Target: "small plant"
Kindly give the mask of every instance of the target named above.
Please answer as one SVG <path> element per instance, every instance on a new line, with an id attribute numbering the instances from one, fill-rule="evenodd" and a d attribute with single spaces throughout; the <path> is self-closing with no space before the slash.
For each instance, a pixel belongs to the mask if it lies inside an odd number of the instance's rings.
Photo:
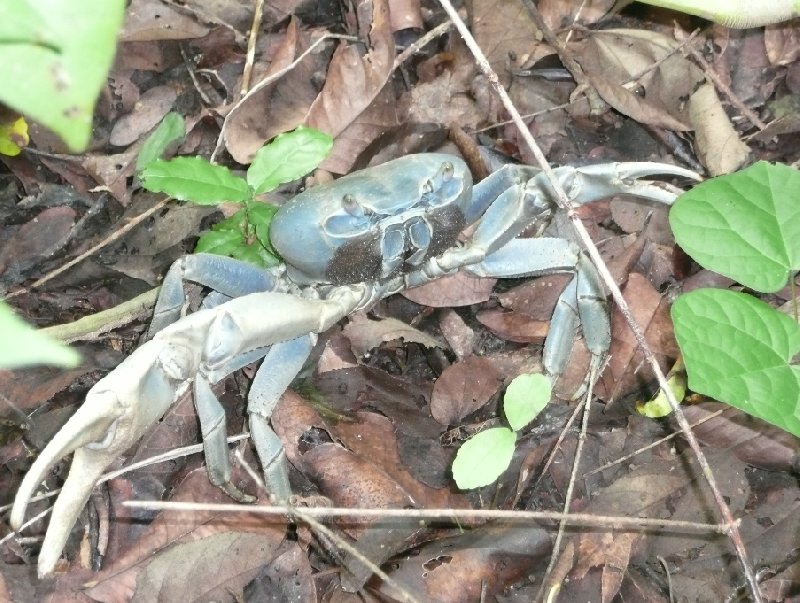
<path id="1" fill-rule="evenodd" d="M 116 35 L 123 18 L 125 0 L 77 0 L 43 3 L 29 0 L 0 3 L 0 133 L 0 153 L 14 156 L 28 143 L 27 122 L 16 111 L 33 119 L 53 130 L 75 151 L 83 150 L 90 139 L 94 104 L 106 80 L 106 74 L 112 63 L 116 47 Z M 74 366 L 81 360 L 76 352 L 36 331 L 17 317 L 7 305 L 0 301 L 0 368 L 10 369 L 39 364 Z M 9 112 L 2 104 L 14 110 Z"/>
<path id="2" fill-rule="evenodd" d="M 453 475 L 458 487 L 462 489 L 473 489 L 488 485 L 495 481 L 510 465 L 515 448 L 518 432 L 539 415 L 551 399 L 552 387 L 549 379 L 544 374 L 523 374 L 518 376 L 509 384 L 504 395 L 503 408 L 509 427 L 500 427 L 490 428 L 476 434 L 467 440 L 458 451 L 452 466 Z"/>
<path id="3" fill-rule="evenodd" d="M 800 350 L 800 326 L 797 322 L 796 296 L 792 279 L 795 314 L 794 320 L 747 293 L 715 289 L 702 289 L 680 296 L 671 309 L 676 338 L 683 354 L 690 389 L 727 403 L 800 437 L 800 367 L 795 362 Z M 759 162 L 744 170 L 706 181 L 681 196 L 670 213 L 670 222 L 678 244 L 701 265 L 733 279 L 752 290 L 767 293 L 781 290 L 800 267 L 800 172 L 787 166 Z"/>
<path id="4" fill-rule="evenodd" d="M 275 265 L 279 260 L 269 241 L 269 226 L 277 207 L 256 201 L 257 196 L 273 190 L 282 184 L 298 179 L 317 167 L 331 149 L 333 142 L 331 137 L 319 131 L 303 127 L 278 136 L 270 143 L 258 150 L 244 178 L 235 175 L 226 167 L 212 164 L 202 157 L 178 157 L 168 161 L 157 159 L 168 143 L 182 136 L 181 131 L 173 125 L 165 126 L 149 148 L 146 144 L 142 152 L 148 155 L 138 163 L 142 185 L 150 191 L 165 193 L 173 198 L 204 205 L 216 205 L 227 201 L 241 204 L 242 208 L 230 217 L 216 224 L 211 231 L 202 234 L 194 251 L 228 256 L 264 267 Z"/>

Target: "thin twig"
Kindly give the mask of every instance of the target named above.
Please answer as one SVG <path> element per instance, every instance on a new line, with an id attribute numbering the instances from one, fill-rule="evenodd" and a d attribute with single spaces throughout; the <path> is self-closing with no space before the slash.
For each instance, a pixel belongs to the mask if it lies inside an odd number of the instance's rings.
<path id="1" fill-rule="evenodd" d="M 728 99 L 734 107 L 756 127 L 760 130 L 764 130 L 767 126 L 750 108 L 745 105 L 733 91 L 717 74 L 713 68 L 694 46 L 693 44 L 687 44 L 686 49 L 691 56 L 700 66 L 703 70 L 705 74 L 714 84 Z"/>
<path id="2" fill-rule="evenodd" d="M 573 498 L 574 488 L 587 431 L 594 385 L 599 375 L 597 369 L 593 366 L 589 381 L 589 387 L 582 403 L 583 409 L 583 418 L 574 456 L 573 464 L 565 496 L 565 500 L 563 514 L 568 515 Z M 562 519 L 559 523 L 558 531 L 554 542 L 549 564 L 544 573 L 536 600 L 541 600 L 545 592 L 548 579 L 556 564 L 566 526 L 566 522 Z"/>
<path id="3" fill-rule="evenodd" d="M 248 40 L 248 46 L 245 65 L 243 71 L 240 92 L 242 96 L 246 95 L 249 88 L 255 56 L 255 51 L 258 34 L 261 25 L 263 10 L 263 6 L 264 0 L 255 0 L 255 8 Z"/>
<path id="4" fill-rule="evenodd" d="M 492 520 L 510 524 L 538 522 L 559 522 L 563 520 L 569 525 L 629 531 L 674 531 L 694 533 L 710 533 L 727 534 L 728 524 L 712 524 L 652 518 L 642 518 L 622 516 L 597 516 L 591 514 L 489 509 L 405 509 L 308 507 L 303 509 L 303 514 L 322 519 L 347 518 L 354 523 L 368 523 L 377 518 L 382 519 L 423 520 L 440 522 L 451 521 L 454 526 L 463 527 L 464 522 L 473 521 Z M 171 511 L 213 511 L 237 513 L 253 513 L 280 516 L 295 514 L 298 508 L 291 506 L 247 505 L 231 503 L 204 503 L 159 501 L 125 501 L 121 503 L 124 507 Z"/>
<path id="5" fill-rule="evenodd" d="M 415 603 L 419 601 L 401 585 L 388 575 L 376 564 L 347 541 L 312 517 L 304 514 L 302 507 L 292 506 L 294 510 L 289 516 L 295 519 L 300 519 L 306 523 L 316 532 L 318 539 L 321 533 L 327 542 L 333 547 L 339 547 L 365 566 L 373 573 L 397 590 L 402 596 L 404 601 Z M 257 485 L 260 490 L 268 494 L 265 482 L 257 472 L 237 449 L 235 453 L 235 457 L 243 468 Z M 338 551 L 329 549 L 327 552 L 338 558 L 339 562 L 350 570 L 342 561 Z"/>
<path id="6" fill-rule="evenodd" d="M 162 208 L 169 202 L 170 198 L 165 198 L 157 203 L 149 209 L 134 217 L 125 225 L 117 230 L 97 244 L 70 261 L 35 281 L 26 288 L 8 294 L 5 298 L 7 300 L 25 293 L 46 283 L 60 275 L 72 267 L 111 243 L 115 242 L 150 216 L 158 211 Z"/>
<path id="7" fill-rule="evenodd" d="M 555 195 L 557 204 L 565 211 L 576 232 L 626 320 L 641 350 L 657 378 L 659 384 L 675 414 L 678 423 L 695 455 L 712 492 L 724 521 L 729 527 L 729 534 L 755 602 L 763 603 L 755 574 L 748 558 L 738 525 L 718 486 L 705 456 L 677 402 L 655 357 L 644 337 L 643 331 L 633 318 L 630 308 L 583 224 L 578 217 L 572 204 L 553 172 L 541 149 L 534 139 L 485 56 L 466 26 L 460 18 L 449 0 L 439 0 L 442 6 L 452 20 L 474 57 L 479 67 L 484 73 L 518 128 L 522 137 L 535 157 L 539 166 L 548 179 Z"/>
<path id="8" fill-rule="evenodd" d="M 677 437 L 683 433 L 674 431 L 673 433 L 660 439 L 655 441 L 648 445 L 638 449 L 624 456 L 609 462 L 582 475 L 580 479 L 584 479 L 592 475 L 606 470 L 624 462 L 644 452 L 660 445 L 668 441 Z M 718 416 L 723 413 L 725 409 L 720 409 L 691 425 L 692 429 Z"/>
<path id="9" fill-rule="evenodd" d="M 392 70 L 396 70 L 399 66 L 427 45 L 427 44 L 441 36 L 453 27 L 451 21 L 447 21 L 432 29 L 425 34 L 406 48 L 399 54 L 396 57 L 393 64 Z"/>
<path id="10" fill-rule="evenodd" d="M 226 116 L 219 134 L 215 148 L 209 160 L 213 163 L 216 161 L 217 156 L 222 149 L 225 143 L 225 137 L 230 119 L 231 115 L 238 111 L 243 104 L 265 87 L 278 79 L 293 69 L 319 46 L 324 42 L 331 39 L 337 39 L 354 40 L 353 36 L 338 34 L 326 33 L 313 43 L 292 62 L 274 73 L 267 75 L 254 86 L 238 101 L 231 107 Z"/>

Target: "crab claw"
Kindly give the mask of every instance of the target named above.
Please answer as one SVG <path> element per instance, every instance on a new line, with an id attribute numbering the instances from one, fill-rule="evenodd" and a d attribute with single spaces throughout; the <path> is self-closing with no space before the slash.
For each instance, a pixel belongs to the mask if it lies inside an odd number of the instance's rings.
<path id="1" fill-rule="evenodd" d="M 123 362 L 124 370 L 115 370 L 97 383 L 87 395 L 85 403 L 81 406 L 44 449 L 26 475 L 16 495 L 10 518 L 10 524 L 15 531 L 21 527 L 27 506 L 39 486 L 53 466 L 66 455 L 75 452 L 69 474 L 55 503 L 51 520 L 39 555 L 38 570 L 40 578 L 52 573 L 72 528 L 89 497 L 93 488 L 107 467 L 136 442 L 165 412 L 185 387 L 163 366 L 159 358 L 166 345 L 160 341 L 149 341 Z"/>
<path id="2" fill-rule="evenodd" d="M 591 165 L 577 168 L 568 166 L 556 169 L 555 173 L 573 204 L 580 205 L 616 195 L 630 195 L 669 205 L 673 203 L 677 195 L 683 191 L 664 184 L 640 179 L 652 176 L 675 176 L 688 178 L 694 180 L 701 180 L 700 175 L 690 170 L 667 164 L 652 162 L 620 162 Z M 544 175 L 540 173 L 534 180 L 536 186 L 548 190 L 552 190 Z"/>

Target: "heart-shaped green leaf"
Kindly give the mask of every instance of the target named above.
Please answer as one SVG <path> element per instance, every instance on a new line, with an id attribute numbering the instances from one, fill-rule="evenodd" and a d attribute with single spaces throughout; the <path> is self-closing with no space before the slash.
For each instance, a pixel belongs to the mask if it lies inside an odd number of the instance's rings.
<path id="1" fill-rule="evenodd" d="M 800 437 L 800 366 L 789 364 L 800 351 L 800 327 L 795 321 L 752 296 L 725 290 L 703 289 L 679 296 L 672 309 L 676 337 L 684 357 L 691 389 L 732 405 Z"/>
<path id="2" fill-rule="evenodd" d="M 790 272 L 800 269 L 800 172 L 786 165 L 774 165 L 761 161 L 742 171 L 709 180 L 684 193 L 676 202 L 670 213 L 670 220 L 677 242 L 692 258 L 705 267 L 727 276 L 753 289 L 764 292 L 774 292 L 785 286 Z"/>

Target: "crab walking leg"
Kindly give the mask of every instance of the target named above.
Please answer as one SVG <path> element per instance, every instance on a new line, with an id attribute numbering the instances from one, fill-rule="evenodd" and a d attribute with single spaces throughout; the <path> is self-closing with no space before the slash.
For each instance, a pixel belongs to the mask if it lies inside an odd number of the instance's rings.
<path id="1" fill-rule="evenodd" d="M 152 321 L 148 331 L 148 338 L 152 338 L 156 333 L 179 319 L 183 312 L 186 302 L 183 286 L 185 282 L 193 282 L 207 287 L 230 298 L 240 297 L 252 293 L 280 290 L 278 277 L 274 271 L 268 270 L 230 258 L 212 254 L 200 253 L 181 257 L 172 264 L 162 284 L 162 288 L 155 307 Z"/>
<path id="2" fill-rule="evenodd" d="M 292 493 L 288 478 L 288 465 L 284 446 L 269 424 L 272 413 L 280 398 L 306 362 L 316 342 L 316 335 L 309 335 L 273 345 L 263 362 L 251 386 L 248 403 L 248 411 L 250 418 L 250 428 L 258 455 L 264 472 L 267 487 L 273 499 L 286 504 Z"/>
<path id="3" fill-rule="evenodd" d="M 594 267 L 577 245 L 565 239 L 554 238 L 514 239 L 498 251 L 488 256 L 480 263 L 466 267 L 468 273 L 482 277 L 488 276 L 500 278 L 538 276 L 560 272 L 574 273 L 574 277 L 559 297 L 544 346 L 543 361 L 546 370 L 555 380 L 562 374 L 567 365 L 578 327 L 582 328 L 586 345 L 593 357 L 593 366 L 600 366 L 610 346 L 610 326 L 602 283 Z"/>

